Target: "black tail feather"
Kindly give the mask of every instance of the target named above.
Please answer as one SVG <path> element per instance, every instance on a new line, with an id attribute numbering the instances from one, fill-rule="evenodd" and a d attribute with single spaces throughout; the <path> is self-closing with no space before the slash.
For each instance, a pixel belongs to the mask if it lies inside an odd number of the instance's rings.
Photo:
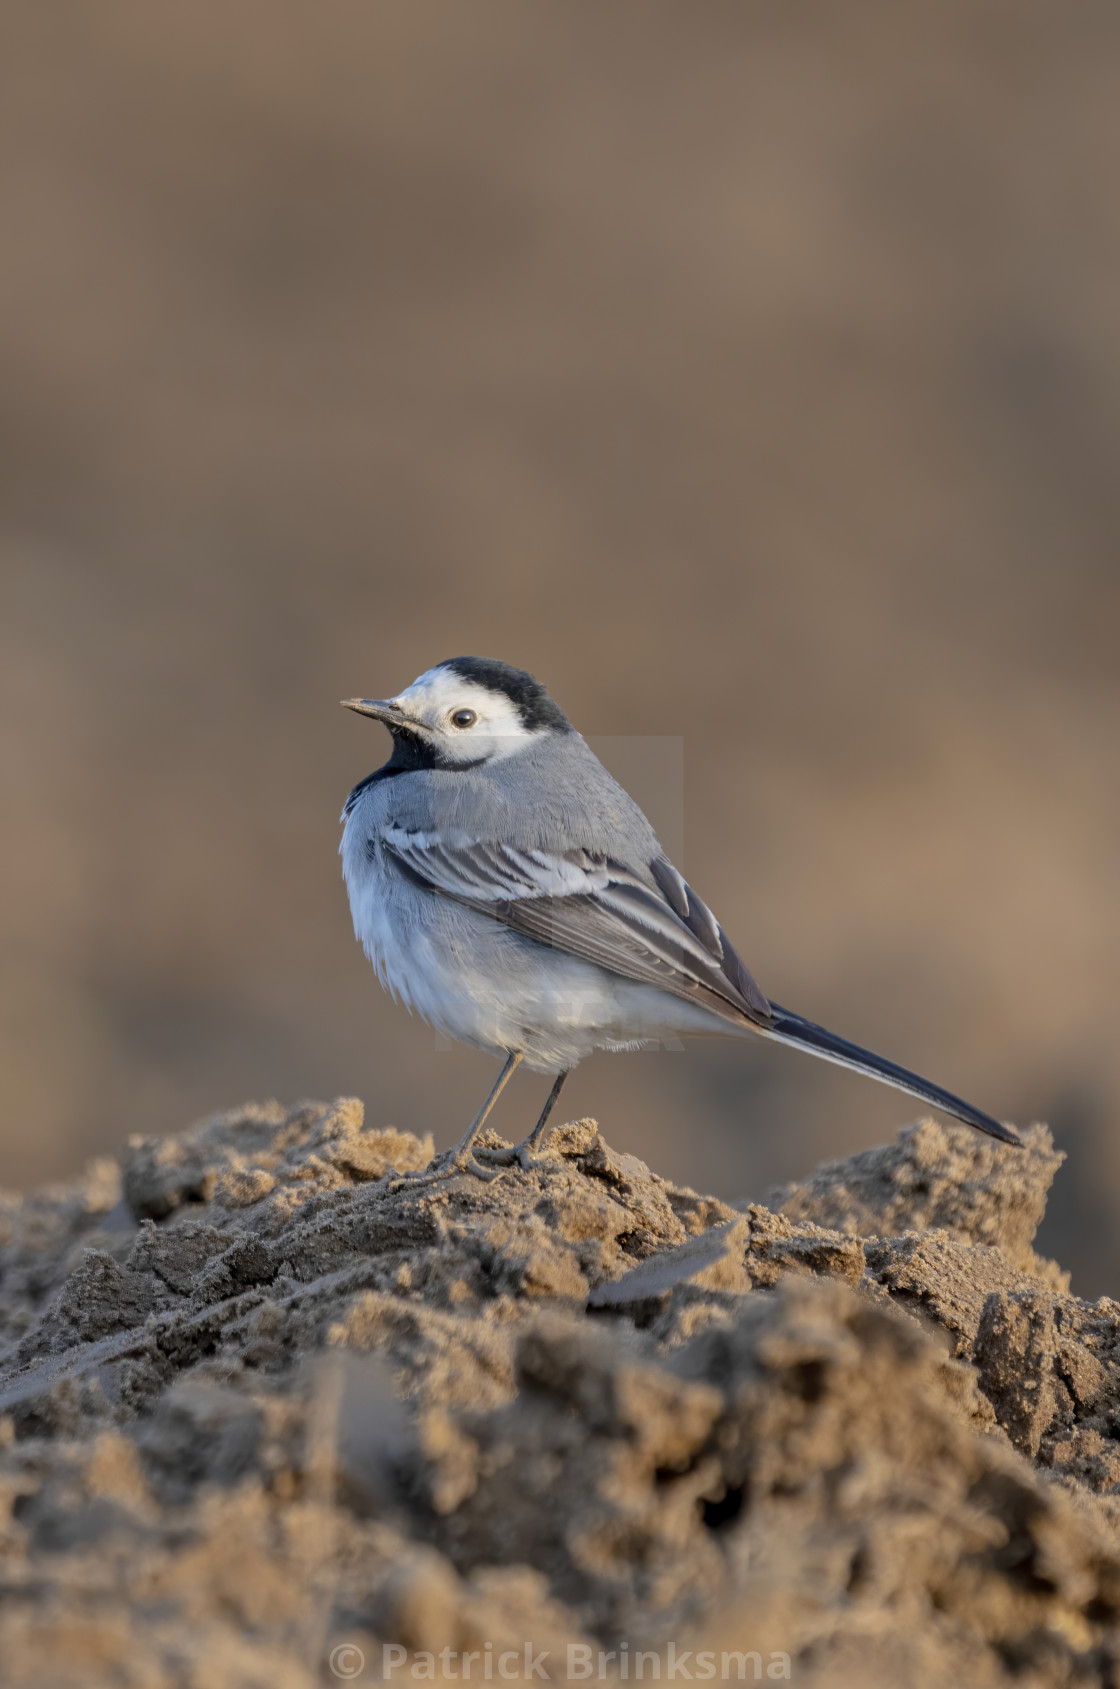
<path id="1" fill-rule="evenodd" d="M 1022 1147 L 1021 1140 L 1014 1131 L 951 1093 L 892 1062 L 876 1055 L 777 1005 L 771 1003 L 772 1019 L 768 1025 L 753 1025 L 752 1029 L 777 1040 L 808 1051 L 837 1064 L 868 1075 L 932 1105 L 965 1123 L 1007 1144 Z"/>

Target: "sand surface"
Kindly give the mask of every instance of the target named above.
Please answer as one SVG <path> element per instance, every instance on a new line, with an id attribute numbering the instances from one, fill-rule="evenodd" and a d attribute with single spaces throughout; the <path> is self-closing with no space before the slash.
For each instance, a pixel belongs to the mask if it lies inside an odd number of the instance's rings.
<path id="1" fill-rule="evenodd" d="M 1071 1297 L 1063 1271 L 1031 1249 L 1058 1157 L 1045 1127 L 1030 1128 L 1025 1154 L 929 1121 L 741 1210 L 674 1185 L 606 1144 L 591 1119 L 558 1128 L 542 1169 L 410 1189 L 390 1176 L 426 1164 L 431 1142 L 364 1128 L 360 1101 L 239 1107 L 171 1140 L 133 1140 L 121 1163 L 97 1162 L 74 1184 L 0 1199 L 0 1674 L 5 1685 L 282 1688 L 378 1678 L 386 1643 L 407 1651 L 393 1681 L 440 1675 L 523 1678 L 526 1643 L 551 1680 L 616 1674 L 679 1675 L 756 1678 L 812 1684 L 1114 1684 L 1120 1671 L 1120 1305 Z"/>

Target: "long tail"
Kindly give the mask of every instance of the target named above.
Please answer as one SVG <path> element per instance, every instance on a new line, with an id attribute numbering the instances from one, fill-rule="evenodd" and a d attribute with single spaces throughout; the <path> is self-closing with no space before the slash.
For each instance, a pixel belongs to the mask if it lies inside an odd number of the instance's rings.
<path id="1" fill-rule="evenodd" d="M 836 1064 L 870 1076 L 905 1093 L 924 1101 L 1007 1144 L 1022 1147 L 1022 1141 L 1014 1131 L 951 1093 L 896 1064 L 874 1054 L 771 1002 L 772 1020 L 768 1025 L 752 1023 L 752 1031 L 809 1052 Z"/>

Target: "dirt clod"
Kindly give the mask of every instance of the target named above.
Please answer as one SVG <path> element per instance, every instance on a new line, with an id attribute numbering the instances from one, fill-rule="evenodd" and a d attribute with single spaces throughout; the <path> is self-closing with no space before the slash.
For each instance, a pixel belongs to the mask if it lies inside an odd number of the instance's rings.
<path id="1" fill-rule="evenodd" d="M 607 1677 L 632 1650 L 753 1649 L 803 1683 L 1111 1684 L 1120 1672 L 1120 1306 L 1082 1303 L 1031 1244 L 1059 1158 L 1044 1127 L 1031 1128 L 1026 1156 L 929 1121 L 742 1211 L 674 1186 L 604 1143 L 591 1120 L 557 1129 L 543 1168 L 413 1189 L 392 1177 L 428 1161 L 431 1142 L 366 1128 L 360 1103 L 249 1106 L 218 1116 L 176 1140 L 133 1142 L 118 1173 L 102 1165 L 72 1186 L 4 1202 L 6 1240 L 0 1253 L 0 1676 L 10 1684 L 307 1685 L 328 1681 L 331 1647 L 478 1650 L 547 1651 L 560 1678 L 569 1647 L 612 1655 Z"/>

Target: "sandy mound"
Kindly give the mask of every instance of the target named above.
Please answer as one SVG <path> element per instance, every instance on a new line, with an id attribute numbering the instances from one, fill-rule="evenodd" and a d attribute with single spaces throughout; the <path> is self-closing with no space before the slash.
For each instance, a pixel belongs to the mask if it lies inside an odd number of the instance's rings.
<path id="1" fill-rule="evenodd" d="M 366 1131 L 358 1101 L 248 1107 L 215 1118 L 178 1140 L 133 1142 L 121 1167 L 99 1163 L 78 1183 L 0 1202 L 0 1671 L 15 1685 L 293 1686 L 376 1679 L 389 1643 L 398 1681 L 422 1677 L 725 1677 L 821 1684 L 1114 1684 L 1120 1671 L 1120 1306 L 1070 1297 L 1061 1271 L 1030 1248 L 1059 1159 L 1041 1126 L 1021 1154 L 931 1121 L 741 1211 L 670 1184 L 605 1144 L 591 1120 L 558 1129 L 547 1169 L 415 1190 L 388 1175 L 425 1164 L 432 1146 L 403 1133 Z"/>

